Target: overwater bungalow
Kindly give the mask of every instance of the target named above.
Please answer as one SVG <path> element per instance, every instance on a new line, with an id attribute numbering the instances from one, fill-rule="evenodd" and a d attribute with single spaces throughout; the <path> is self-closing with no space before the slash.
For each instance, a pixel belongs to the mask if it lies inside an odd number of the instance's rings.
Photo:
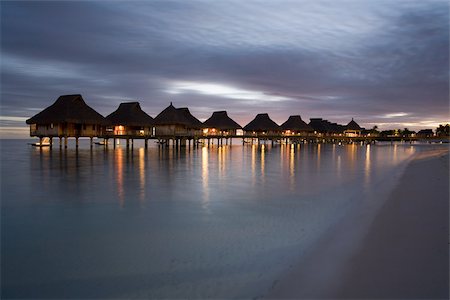
<path id="1" fill-rule="evenodd" d="M 64 143 L 67 148 L 67 137 L 75 137 L 78 145 L 78 137 L 90 137 L 92 143 L 92 138 L 103 135 L 107 121 L 103 116 L 86 104 L 81 95 L 75 94 L 73 95 L 64 95 L 59 97 L 53 104 L 26 121 L 30 126 L 30 136 L 36 136 L 42 138 L 49 137 L 51 141 L 53 137 L 60 137 L 60 145 L 64 136 L 65 139 Z"/>
<path id="2" fill-rule="evenodd" d="M 243 128 L 246 135 L 251 135 L 259 137 L 262 136 L 280 135 L 283 129 L 276 123 L 271 119 L 267 113 L 263 113 L 257 115 L 254 119 Z"/>
<path id="3" fill-rule="evenodd" d="M 154 122 L 153 118 L 143 111 L 140 106 L 139 102 L 128 102 L 126 103 L 121 103 L 116 111 L 107 116 L 106 118 L 110 123 L 107 128 L 107 135 L 122 136 L 132 136 L 149 137 L 154 135 Z"/>
<path id="4" fill-rule="evenodd" d="M 213 112 L 212 116 L 206 120 L 203 124 L 204 128 L 202 133 L 207 136 L 212 136 L 219 135 L 223 136 L 236 135 L 238 130 L 243 128 L 240 125 L 228 116 L 226 111 L 217 111 Z"/>
<path id="5" fill-rule="evenodd" d="M 353 120 L 353 117 L 352 119 L 346 126 L 344 132 L 345 135 L 349 137 L 356 137 L 361 135 L 362 128 Z"/>
<path id="6" fill-rule="evenodd" d="M 332 123 L 327 120 L 325 120 L 321 118 L 311 118 L 310 121 L 309 125 L 313 128 L 315 134 L 319 135 L 341 135 L 343 134 L 346 127 L 342 125 L 336 123 Z"/>
<path id="7" fill-rule="evenodd" d="M 180 136 L 187 135 L 187 122 L 186 117 L 181 114 L 173 105 L 171 101 L 169 106 L 162 111 L 161 113 L 156 116 L 154 120 L 155 130 L 155 134 L 158 136 Z"/>
<path id="8" fill-rule="evenodd" d="M 423 130 L 419 130 L 416 135 L 419 137 L 424 138 L 429 137 L 433 137 L 434 135 L 434 133 L 432 129 L 421 129 Z"/>
<path id="9" fill-rule="evenodd" d="M 204 127 L 203 123 L 190 113 L 189 109 L 186 107 L 182 108 L 177 109 L 182 116 L 187 120 L 186 129 L 187 127 L 187 135 L 190 136 L 200 136 Z"/>
<path id="10" fill-rule="evenodd" d="M 202 133 L 203 124 L 196 118 L 191 114 L 188 108 L 175 108 L 171 102 L 170 105 L 165 109 L 154 119 L 155 131 L 155 135 L 160 136 L 188 136 L 186 137 L 200 136 Z"/>
<path id="11" fill-rule="evenodd" d="M 300 115 L 292 115 L 281 126 L 283 130 L 283 135 L 291 136 L 292 135 L 309 135 L 314 132 L 314 130 L 311 126 L 307 124 L 302 120 Z"/>

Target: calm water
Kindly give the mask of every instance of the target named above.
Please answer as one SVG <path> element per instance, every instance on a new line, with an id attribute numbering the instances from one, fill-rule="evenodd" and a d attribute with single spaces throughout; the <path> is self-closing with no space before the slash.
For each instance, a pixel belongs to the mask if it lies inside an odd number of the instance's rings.
<path id="1" fill-rule="evenodd" d="M 66 150 L 34 149 L 21 140 L 1 141 L 1 222 L 2 292 L 4 297 L 73 298 L 213 297 L 232 298 L 255 297 L 265 292 L 282 273 L 327 230 L 354 207 L 369 199 L 367 195 L 376 193 L 390 186 L 417 148 L 408 144 L 367 146 L 351 145 L 242 146 L 236 141 L 233 147 L 186 149 L 177 152 L 171 149 L 161 150 L 154 146 L 146 150 L 138 143 L 133 150 L 96 147 L 91 151 L 86 143 L 77 152 L 73 147 Z"/>

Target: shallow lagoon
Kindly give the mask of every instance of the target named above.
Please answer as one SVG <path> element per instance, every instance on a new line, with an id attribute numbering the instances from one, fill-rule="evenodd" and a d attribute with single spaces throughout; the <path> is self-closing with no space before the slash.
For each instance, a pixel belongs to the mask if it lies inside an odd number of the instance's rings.
<path id="1" fill-rule="evenodd" d="M 79 149 L 37 149 L 29 147 L 24 140 L 5 140 L 1 142 L 2 204 L 1 217 L 2 293 L 4 297 L 65 298 L 195 297 L 248 298 L 261 296 L 293 262 L 314 245 L 315 241 L 349 212 L 378 193 L 390 189 L 417 148 L 408 144 L 342 145 L 319 144 L 264 146 L 240 145 L 236 140 L 233 146 L 187 149 L 159 149 L 154 144 L 147 150 L 138 142 L 132 151 L 121 147 L 104 149 L 101 145 L 90 149 L 86 140 Z"/>

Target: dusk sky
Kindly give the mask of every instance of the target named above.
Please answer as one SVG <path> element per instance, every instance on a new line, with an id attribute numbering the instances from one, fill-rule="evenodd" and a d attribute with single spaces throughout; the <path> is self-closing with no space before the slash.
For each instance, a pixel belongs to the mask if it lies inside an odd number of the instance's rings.
<path id="1" fill-rule="evenodd" d="M 81 94 L 89 105 L 105 116 L 115 110 L 121 101 L 139 101 L 146 112 L 154 117 L 172 101 L 176 107 L 188 106 L 193 114 L 203 121 L 215 111 L 224 110 L 241 125 L 247 124 L 258 113 L 268 112 L 272 119 L 280 124 L 293 114 L 300 114 L 305 121 L 316 116 L 346 125 L 353 118 L 363 127 L 424 129 L 450 122 L 449 111 L 449 1 L 393 1 L 305 1 L 103 1 L 1 2 L 1 90 L 0 135 L 9 138 L 9 132 L 25 137 L 28 133 L 25 120 L 51 104 L 62 94 Z"/>

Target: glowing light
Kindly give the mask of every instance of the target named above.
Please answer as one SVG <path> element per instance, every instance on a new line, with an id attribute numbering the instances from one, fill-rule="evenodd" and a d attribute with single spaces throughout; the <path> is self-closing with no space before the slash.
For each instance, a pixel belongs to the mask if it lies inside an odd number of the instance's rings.
<path id="1" fill-rule="evenodd" d="M 124 126 L 120 125 L 119 126 L 115 126 L 114 130 L 114 134 L 117 135 L 124 135 L 125 133 Z"/>
<path id="2" fill-rule="evenodd" d="M 218 96 L 231 99 L 248 100 L 266 101 L 270 102 L 285 101 L 290 100 L 290 98 L 282 96 L 270 94 L 260 91 L 248 90 L 235 87 L 228 85 L 213 83 L 194 82 L 186 81 L 177 81 L 172 83 L 172 85 L 166 92 L 170 94 L 198 93 L 205 95 L 211 95 Z"/>

